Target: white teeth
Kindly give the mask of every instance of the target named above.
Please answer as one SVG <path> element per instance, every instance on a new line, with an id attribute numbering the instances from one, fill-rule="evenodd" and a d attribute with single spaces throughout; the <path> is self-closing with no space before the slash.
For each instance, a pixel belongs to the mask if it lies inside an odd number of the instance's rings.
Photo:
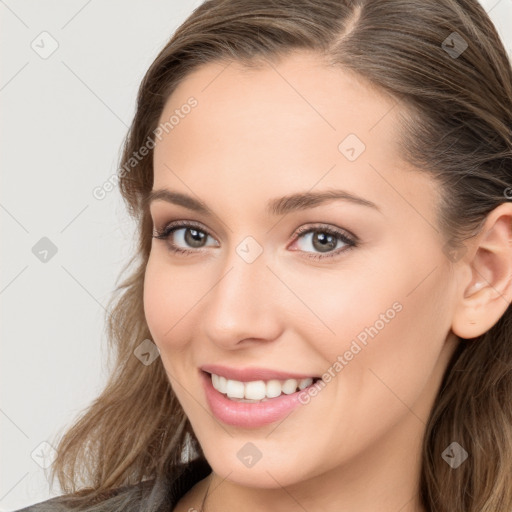
<path id="1" fill-rule="evenodd" d="M 239 381 L 229 380 L 227 380 L 226 389 L 226 393 L 228 397 L 233 398 L 244 398 L 244 383 Z"/>
<path id="2" fill-rule="evenodd" d="M 296 379 L 287 379 L 282 386 L 282 391 L 286 394 L 291 394 L 295 392 L 298 384 Z"/>
<path id="3" fill-rule="evenodd" d="M 307 379 L 302 379 L 299 383 L 299 389 L 302 390 L 309 386 L 313 383 L 313 379 L 311 378 L 305 378 Z"/>
<path id="4" fill-rule="evenodd" d="M 222 376 L 218 376 L 218 387 L 217 389 L 222 393 L 226 394 L 227 390 L 227 380 L 226 378 Z"/>
<path id="5" fill-rule="evenodd" d="M 266 385 L 266 396 L 270 398 L 272 398 L 276 397 L 280 395 L 282 391 L 281 382 L 278 380 L 269 380 Z"/>
<path id="6" fill-rule="evenodd" d="M 244 397 L 252 400 L 260 400 L 266 397 L 266 385 L 264 381 L 260 380 L 261 381 L 253 381 L 245 383 L 244 388 L 245 386 Z"/>
<path id="7" fill-rule="evenodd" d="M 215 389 L 233 399 L 240 401 L 265 401 L 269 398 L 274 398 L 279 396 L 283 393 L 288 394 L 296 393 L 297 389 L 302 390 L 314 383 L 312 378 L 296 379 L 289 379 L 282 381 L 273 379 L 266 382 L 262 380 L 246 382 L 232 380 L 215 374 L 211 374 L 212 384 Z"/>

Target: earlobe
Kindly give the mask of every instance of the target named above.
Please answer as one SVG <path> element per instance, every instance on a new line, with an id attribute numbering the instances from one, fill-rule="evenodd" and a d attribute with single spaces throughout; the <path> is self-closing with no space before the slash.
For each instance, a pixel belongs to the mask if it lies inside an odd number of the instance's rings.
<path id="1" fill-rule="evenodd" d="M 471 251 L 467 252 L 474 255 L 471 259 L 463 262 L 458 270 L 468 277 L 461 281 L 461 290 L 455 310 L 452 325 L 453 332 L 458 336 L 465 339 L 475 338 L 485 333 L 495 325 L 509 307 L 512 297 L 512 203 L 503 203 L 488 214 L 486 222 L 480 232 L 471 243 Z"/>

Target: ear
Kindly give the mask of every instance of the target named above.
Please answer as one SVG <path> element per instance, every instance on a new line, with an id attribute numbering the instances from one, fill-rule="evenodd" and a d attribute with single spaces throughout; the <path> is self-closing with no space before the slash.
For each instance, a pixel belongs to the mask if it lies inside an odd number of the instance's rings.
<path id="1" fill-rule="evenodd" d="M 454 312 L 452 331 L 461 338 L 468 339 L 475 338 L 486 332 L 495 325 L 510 305 L 512 298 L 512 203 L 503 203 L 489 213 L 480 232 L 471 243 L 470 247 L 457 270 L 461 276 L 458 299 Z"/>

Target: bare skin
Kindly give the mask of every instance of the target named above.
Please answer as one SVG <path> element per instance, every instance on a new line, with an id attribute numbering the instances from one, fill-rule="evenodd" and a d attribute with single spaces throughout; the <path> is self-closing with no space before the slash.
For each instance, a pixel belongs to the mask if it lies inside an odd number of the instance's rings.
<path id="1" fill-rule="evenodd" d="M 358 78 L 339 69 L 326 68 L 315 54 L 296 53 L 279 62 L 251 71 L 235 63 L 207 64 L 188 76 L 170 97 L 161 118 L 165 121 L 193 95 L 199 104 L 155 145 L 153 190 L 165 188 L 198 198 L 215 213 L 211 217 L 162 200 L 151 203 L 151 213 L 156 230 L 176 220 L 192 221 L 206 234 L 203 248 L 188 245 L 187 228 L 180 227 L 168 240 L 154 239 L 145 277 L 144 304 L 149 327 L 174 390 L 197 435 L 213 473 L 191 489 L 173 509 L 177 512 L 199 510 L 209 484 L 206 508 L 209 512 L 250 511 L 425 512 L 418 499 L 422 441 L 426 424 L 449 359 L 460 340 L 480 335 L 497 322 L 510 302 L 512 267 L 511 203 L 502 204 L 491 213 L 481 235 L 472 240 L 464 257 L 452 263 L 443 249 L 444 241 L 436 224 L 434 208 L 439 192 L 431 178 L 403 163 L 398 147 L 400 105 Z M 322 391 L 279 423 L 253 429 L 222 424 L 210 411 L 197 368 L 211 362 L 236 367 L 256 366 L 320 376 L 349 350 L 354 339 L 372 325 L 379 331 L 336 373 Z M 376 204 L 376 208 L 337 199 L 275 217 L 264 210 L 267 200 L 299 192 L 318 192 L 340 188 Z M 351 248 L 340 239 L 331 252 L 321 252 L 310 233 L 321 233 L 323 225 L 357 237 L 358 244 Z M 236 453 L 249 441 L 258 447 L 263 457 L 250 468 L 241 463 Z M 251 235 L 263 252 L 249 264 L 236 251 L 237 246 Z M 354 161 L 357 139 L 349 140 L 354 153 L 338 146 L 351 133 L 366 145 Z M 194 252 L 186 255 L 170 251 L 170 243 Z M 308 234 L 295 235 L 301 226 L 313 228 Z"/>

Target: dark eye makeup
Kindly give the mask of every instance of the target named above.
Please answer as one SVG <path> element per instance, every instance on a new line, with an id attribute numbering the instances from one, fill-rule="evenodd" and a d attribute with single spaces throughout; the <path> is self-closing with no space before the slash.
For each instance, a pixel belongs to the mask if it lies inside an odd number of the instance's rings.
<path id="1" fill-rule="evenodd" d="M 303 253 L 305 257 L 318 260 L 335 257 L 357 246 L 358 242 L 355 236 L 332 226 L 323 224 L 313 224 L 315 225 L 303 226 L 296 230 L 293 236 L 293 241 L 303 238 L 310 233 L 317 237 L 313 240 L 321 245 L 336 243 L 342 242 L 345 246 L 328 252 L 323 252 L 312 253 L 308 251 L 294 250 L 298 252 Z M 199 253 L 204 251 L 205 247 L 186 249 L 178 246 L 174 240 L 174 236 L 176 231 L 184 229 L 192 236 L 206 241 L 209 237 L 214 238 L 201 224 L 191 221 L 180 220 L 171 222 L 158 231 L 155 227 L 153 238 L 165 241 L 169 250 L 173 253 L 183 255 L 190 255 Z"/>

